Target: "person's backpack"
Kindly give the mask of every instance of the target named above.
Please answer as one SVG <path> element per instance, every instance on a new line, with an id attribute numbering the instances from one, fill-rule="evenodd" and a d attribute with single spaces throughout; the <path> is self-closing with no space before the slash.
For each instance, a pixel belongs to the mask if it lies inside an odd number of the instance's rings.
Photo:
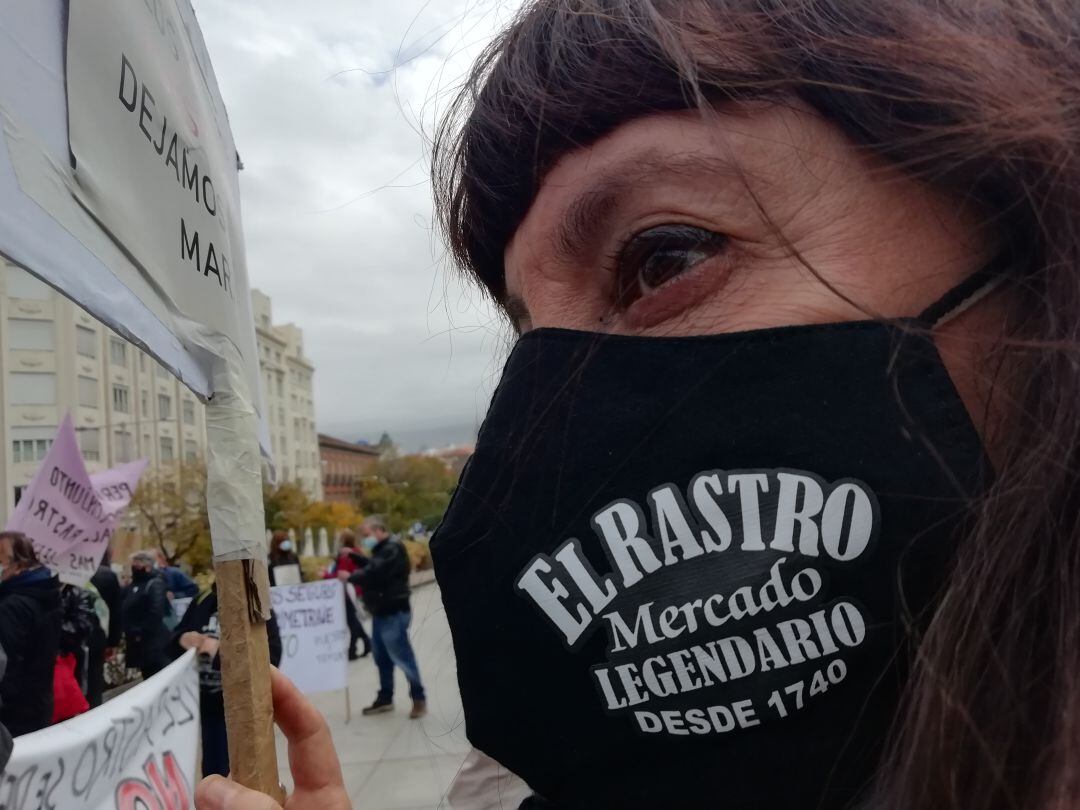
<path id="1" fill-rule="evenodd" d="M 60 648 L 61 653 L 79 654 L 87 645 L 95 629 L 99 624 L 99 618 L 94 606 L 94 596 L 87 591 L 72 585 L 65 585 L 61 592 L 61 625 Z"/>

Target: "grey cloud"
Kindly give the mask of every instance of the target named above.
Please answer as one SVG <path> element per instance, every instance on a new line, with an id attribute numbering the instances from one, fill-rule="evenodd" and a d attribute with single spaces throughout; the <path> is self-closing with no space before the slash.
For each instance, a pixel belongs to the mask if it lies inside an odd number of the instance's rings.
<path id="1" fill-rule="evenodd" d="M 273 296 L 276 321 L 293 321 L 304 329 L 306 349 L 316 365 L 317 420 L 320 428 L 350 439 L 390 431 L 417 445 L 462 439 L 483 417 L 509 338 L 479 292 L 470 289 L 447 268 L 432 229 L 427 140 L 434 121 L 474 56 L 518 5 L 504 0 L 321 0 L 196 0 L 195 4 L 245 166 L 241 181 L 251 283 Z"/>

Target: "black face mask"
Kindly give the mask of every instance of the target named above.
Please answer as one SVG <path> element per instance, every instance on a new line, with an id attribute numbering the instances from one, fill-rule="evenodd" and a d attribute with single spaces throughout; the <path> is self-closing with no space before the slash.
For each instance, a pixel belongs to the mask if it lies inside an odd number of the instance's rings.
<path id="1" fill-rule="evenodd" d="M 134 582 L 141 583 L 148 581 L 151 577 L 152 571 L 147 569 L 137 568 L 132 568 L 132 579 Z"/>
<path id="2" fill-rule="evenodd" d="M 845 807 L 868 788 L 889 733 L 906 675 L 911 625 L 925 622 L 951 561 L 957 531 L 990 474 L 980 440 L 926 329 L 973 298 L 987 280 L 975 277 L 916 320 L 892 324 L 874 321 L 801 326 L 692 338 L 637 338 L 543 329 L 524 335 L 511 355 L 457 493 L 431 545 L 455 646 L 469 739 L 558 807 L 621 808 Z"/>

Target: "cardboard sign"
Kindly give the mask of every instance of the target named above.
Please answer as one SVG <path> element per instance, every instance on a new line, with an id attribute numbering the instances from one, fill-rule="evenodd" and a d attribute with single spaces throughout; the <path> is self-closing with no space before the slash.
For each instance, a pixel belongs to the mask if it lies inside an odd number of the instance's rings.
<path id="1" fill-rule="evenodd" d="M 299 565 L 295 564 L 273 566 L 274 581 L 276 585 L 297 585 L 302 584 L 302 573 Z"/>
<path id="2" fill-rule="evenodd" d="M 109 0 L 91 3 L 39 0 L 29 5 L 0 3 L 0 37 L 21 47 L 0 49 L 0 252 L 57 288 L 117 331 L 150 351 L 198 394 L 208 396 L 216 390 L 213 365 L 225 349 L 236 354 L 253 401 L 258 394 L 258 366 L 240 215 L 237 152 L 210 60 L 189 0 L 137 3 Z"/>
<path id="3" fill-rule="evenodd" d="M 349 635 L 346 625 L 343 586 L 337 579 L 325 581 L 300 585 L 278 586 L 271 589 L 272 604 L 281 634 L 283 653 L 280 669 L 306 694 L 345 689 L 347 684 L 348 649 Z"/>
<path id="4" fill-rule="evenodd" d="M 6 530 L 23 532 L 31 540 L 42 563 L 59 574 L 64 581 L 81 586 L 85 585 L 99 565 L 120 517 L 130 502 L 139 478 L 147 465 L 145 459 L 90 476 L 87 472 L 70 418 L 66 416 L 48 453 L 28 486 L 6 525 Z"/>
<path id="5" fill-rule="evenodd" d="M 84 808 L 90 810 L 185 810 L 193 805 L 196 774 L 196 756 L 199 734 L 199 703 L 197 674 L 193 665 L 194 653 L 190 652 L 157 675 L 98 708 L 63 723 L 16 739 L 13 754 L 0 781 L 0 807 L 22 810 L 32 808 Z"/>

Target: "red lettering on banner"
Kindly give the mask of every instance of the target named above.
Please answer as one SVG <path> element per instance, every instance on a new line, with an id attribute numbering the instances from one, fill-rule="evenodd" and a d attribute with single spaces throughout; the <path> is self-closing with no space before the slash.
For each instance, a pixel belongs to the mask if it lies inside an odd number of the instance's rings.
<path id="1" fill-rule="evenodd" d="M 187 810 L 191 805 L 190 791 L 176 758 L 170 750 L 162 755 L 163 775 L 154 756 L 149 757 L 144 764 L 143 770 L 149 782 L 136 778 L 125 779 L 118 787 L 116 794 L 116 810 Z"/>

